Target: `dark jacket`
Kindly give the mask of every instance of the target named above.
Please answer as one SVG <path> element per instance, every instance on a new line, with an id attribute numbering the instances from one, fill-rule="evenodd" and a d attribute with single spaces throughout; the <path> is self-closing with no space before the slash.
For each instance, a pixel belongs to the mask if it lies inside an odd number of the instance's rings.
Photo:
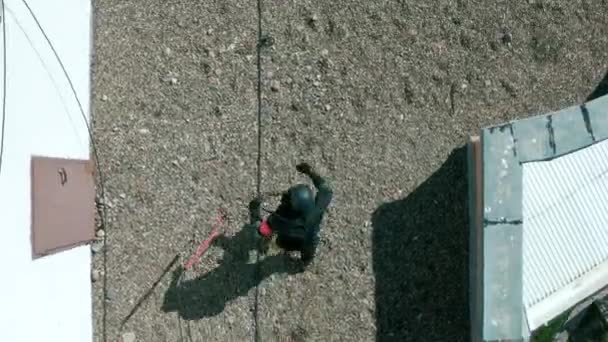
<path id="1" fill-rule="evenodd" d="M 332 199 L 333 193 L 331 189 L 325 180 L 317 174 L 313 173 L 308 176 L 312 179 L 313 183 L 317 190 L 315 198 L 315 206 L 309 211 L 303 214 L 294 211 L 291 206 L 289 194 L 286 192 L 282 195 L 281 202 L 276 211 L 269 216 L 268 223 L 279 236 L 291 236 L 296 237 L 300 235 L 314 235 L 318 233 L 324 215 Z"/>
<path id="2" fill-rule="evenodd" d="M 314 207 L 307 212 L 302 214 L 294 211 L 290 203 L 290 197 L 288 192 L 283 193 L 279 207 L 268 218 L 268 223 L 272 229 L 277 235 L 277 244 L 281 247 L 287 250 L 298 250 L 302 252 L 302 259 L 309 259 L 313 257 L 319 241 L 318 235 L 324 215 L 333 197 L 333 193 L 327 182 L 320 176 L 314 172 L 310 172 L 309 176 L 317 190 Z"/>

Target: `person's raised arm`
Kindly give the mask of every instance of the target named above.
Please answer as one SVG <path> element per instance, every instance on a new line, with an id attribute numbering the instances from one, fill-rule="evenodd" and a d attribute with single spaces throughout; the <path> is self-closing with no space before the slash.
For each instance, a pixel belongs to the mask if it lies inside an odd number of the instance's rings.
<path id="1" fill-rule="evenodd" d="M 315 206 L 317 210 L 321 211 L 325 211 L 329 205 L 332 199 L 333 192 L 328 183 L 325 179 L 315 172 L 309 164 L 305 163 L 301 163 L 296 166 L 296 170 L 310 177 L 314 185 L 317 190 L 317 194 L 315 200 Z"/>

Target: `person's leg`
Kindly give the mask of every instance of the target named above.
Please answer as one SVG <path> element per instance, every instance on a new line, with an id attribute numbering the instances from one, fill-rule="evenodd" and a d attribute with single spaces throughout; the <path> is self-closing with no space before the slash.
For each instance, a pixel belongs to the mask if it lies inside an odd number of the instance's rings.
<path id="1" fill-rule="evenodd" d="M 320 240 L 319 236 L 320 226 L 314 230 L 308 235 L 306 237 L 301 249 L 301 259 L 305 264 L 309 264 L 315 257 L 318 246 Z"/>
<path id="2" fill-rule="evenodd" d="M 291 251 L 295 251 L 299 250 L 303 242 L 299 239 L 294 238 L 288 235 L 283 234 L 279 234 L 277 237 L 276 241 L 277 245 L 278 246 L 286 251 L 290 252 Z"/>

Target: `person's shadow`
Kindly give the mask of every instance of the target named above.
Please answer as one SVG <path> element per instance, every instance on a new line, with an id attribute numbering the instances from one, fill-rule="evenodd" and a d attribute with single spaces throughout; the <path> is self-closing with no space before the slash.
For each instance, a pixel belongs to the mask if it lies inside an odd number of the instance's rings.
<path id="1" fill-rule="evenodd" d="M 466 148 L 462 147 L 453 151 L 441 168 L 432 175 L 406 198 L 381 205 L 372 215 L 373 232 L 372 241 L 373 268 L 375 276 L 376 326 L 376 342 L 392 341 L 439 342 L 447 341 L 456 342 L 470 340 L 468 289 L 468 242 L 469 232 L 467 206 Z"/>
<path id="2" fill-rule="evenodd" d="M 598 84 L 591 94 L 587 97 L 586 102 L 588 102 L 594 100 L 607 94 L 608 94 L 608 73 L 607 71 L 603 78 Z"/>
<path id="3" fill-rule="evenodd" d="M 304 271 L 302 264 L 297 260 L 292 260 L 286 254 L 260 256 L 260 260 L 254 260 L 250 263 L 250 252 L 256 249 L 255 230 L 250 225 L 246 225 L 232 237 L 222 236 L 218 237 L 212 244 L 220 246 L 224 251 L 224 255 L 219 266 L 212 270 L 194 279 L 185 280 L 183 267 L 178 267 L 173 271 L 170 285 L 164 296 L 163 304 L 161 309 L 165 312 L 177 312 L 184 320 L 196 320 L 206 317 L 215 316 L 223 311 L 227 303 L 241 296 L 247 295 L 250 290 L 260 284 L 262 280 L 275 273 L 295 274 Z"/>

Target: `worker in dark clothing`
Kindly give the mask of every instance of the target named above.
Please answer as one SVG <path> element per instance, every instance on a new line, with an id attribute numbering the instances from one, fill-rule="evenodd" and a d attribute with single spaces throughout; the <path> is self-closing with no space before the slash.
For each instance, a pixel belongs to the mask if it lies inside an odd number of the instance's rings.
<path id="1" fill-rule="evenodd" d="M 280 206 L 264 221 L 261 216 L 261 199 L 257 198 L 250 203 L 251 222 L 258 229 L 258 233 L 261 238 L 262 253 L 266 251 L 272 236 L 276 234 L 276 242 L 279 247 L 287 251 L 299 251 L 303 262 L 308 263 L 314 258 L 319 241 L 319 233 L 323 217 L 332 199 L 333 193 L 326 181 L 313 170 L 311 166 L 306 163 L 302 163 L 296 166 L 297 171 L 310 177 L 317 190 L 317 194 L 313 196 L 313 192 L 306 184 L 299 184 L 292 187 L 282 194 Z"/>

